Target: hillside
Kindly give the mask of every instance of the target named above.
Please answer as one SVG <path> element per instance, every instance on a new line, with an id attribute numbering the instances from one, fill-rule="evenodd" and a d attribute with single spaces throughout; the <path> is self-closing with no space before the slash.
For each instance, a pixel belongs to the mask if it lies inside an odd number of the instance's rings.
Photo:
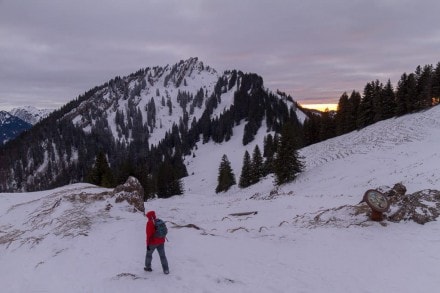
<path id="1" fill-rule="evenodd" d="M 166 246 L 171 274 L 163 275 L 159 267 L 158 254 L 153 255 L 153 273 L 143 272 L 145 219 L 142 214 L 129 212 L 125 203 L 116 204 L 113 198 L 93 201 L 91 195 L 110 191 L 87 184 L 75 184 L 48 191 L 17 194 L 0 193 L 0 282 L 8 292 L 42 291 L 47 292 L 133 292 L 145 290 L 163 292 L 435 292 L 439 286 L 440 266 L 438 260 L 439 226 L 437 221 L 421 225 L 411 222 L 371 222 L 365 214 L 354 215 L 339 207 L 346 206 L 357 207 L 366 189 L 389 186 L 401 181 L 411 193 L 425 189 L 440 189 L 440 173 L 438 169 L 440 140 L 440 107 L 436 106 L 430 110 L 380 122 L 366 128 L 304 148 L 300 152 L 307 167 L 295 182 L 275 189 L 271 176 L 247 189 L 234 188 L 223 194 L 215 195 L 214 190 L 216 174 L 209 165 L 224 153 L 234 162 L 241 162 L 243 149 L 239 147 L 240 139 L 219 143 L 209 142 L 198 146 L 196 156 L 187 162 L 190 175 L 184 179 L 186 194 L 168 199 L 155 199 L 145 203 L 146 210 L 155 210 L 160 217 L 167 221 L 170 230 Z M 316 217 L 326 210 L 333 209 L 338 212 L 326 221 L 316 221 Z M 58 229 L 75 216 L 79 215 L 68 230 Z M 87 220 L 82 230 L 75 229 L 75 222 Z M 91 200 L 72 202 L 69 198 L 81 198 L 81 193 Z M 234 213 L 257 211 L 247 216 L 233 216 Z M 233 167 L 235 174 L 239 173 L 242 163 L 236 163 Z M 43 221 L 35 221 L 35 216 L 44 213 Z M 258 132 L 254 144 L 263 136 Z M 191 224 L 200 229 L 182 227 Z"/>

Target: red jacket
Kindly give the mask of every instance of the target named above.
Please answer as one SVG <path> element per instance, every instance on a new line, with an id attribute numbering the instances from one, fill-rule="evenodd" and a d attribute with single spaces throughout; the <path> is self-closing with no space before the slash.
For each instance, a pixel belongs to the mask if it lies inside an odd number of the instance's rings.
<path id="1" fill-rule="evenodd" d="M 159 238 L 154 236 L 156 229 L 155 230 L 154 220 L 156 219 L 156 215 L 154 211 L 148 211 L 146 215 L 148 219 L 146 226 L 146 245 L 159 245 L 164 243 L 165 242 L 165 238 L 163 237 Z"/>

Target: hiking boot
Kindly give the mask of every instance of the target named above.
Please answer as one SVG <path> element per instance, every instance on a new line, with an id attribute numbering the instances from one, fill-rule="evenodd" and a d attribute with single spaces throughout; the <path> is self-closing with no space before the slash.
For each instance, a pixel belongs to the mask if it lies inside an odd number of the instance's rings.
<path id="1" fill-rule="evenodd" d="M 165 269 L 164 274 L 169 274 L 169 272 L 170 271 L 166 270 Z"/>
<path id="2" fill-rule="evenodd" d="M 144 271 L 152 272 L 151 271 L 153 270 L 150 268 L 144 267 Z"/>

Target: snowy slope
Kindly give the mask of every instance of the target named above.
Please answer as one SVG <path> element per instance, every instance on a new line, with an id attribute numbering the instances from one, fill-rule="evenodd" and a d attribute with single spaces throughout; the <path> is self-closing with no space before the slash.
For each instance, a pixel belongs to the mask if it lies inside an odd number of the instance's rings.
<path id="1" fill-rule="evenodd" d="M 82 183 L 44 192 L 0 195 L 0 281 L 5 292 L 258 292 L 436 292 L 440 284 L 440 266 L 438 250 L 440 239 L 440 225 L 436 222 L 420 225 L 410 222 L 380 224 L 368 221 L 363 225 L 356 225 L 354 216 L 340 211 L 341 225 L 307 225 L 300 216 L 315 215 L 319 210 L 348 205 L 357 205 L 366 189 L 402 182 L 412 192 L 422 189 L 440 189 L 439 151 L 440 145 L 440 106 L 427 111 L 381 122 L 364 129 L 301 149 L 306 168 L 295 182 L 275 189 L 271 177 L 243 191 L 236 187 L 224 194 L 214 194 L 216 175 L 212 170 L 217 169 L 222 154 L 227 153 L 238 180 L 244 150 L 235 139 L 223 144 L 199 144 L 195 158 L 187 158 L 189 176 L 184 179 L 186 194 L 168 199 L 151 200 L 145 204 L 147 210 L 155 210 L 159 216 L 167 221 L 170 230 L 166 246 L 171 274 L 166 276 L 161 272 L 158 255 L 154 254 L 152 274 L 143 271 L 145 247 L 144 239 L 145 219 L 142 214 L 130 213 L 123 204 L 115 204 L 111 198 L 92 202 L 69 202 L 68 198 L 85 192 L 98 193 L 106 190 Z M 66 220 L 88 219 L 85 229 L 65 228 Z M 53 207 L 60 200 L 55 212 L 34 222 L 36 216 Z M 253 211 L 259 213 L 246 216 L 235 216 L 230 214 Z M 174 224 L 181 226 L 192 224 L 200 228 L 177 228 Z M 104 210 L 108 204 L 114 205 L 109 211 Z M 263 135 L 258 133 L 255 144 Z M 15 239 L 8 242 L 5 235 Z"/>

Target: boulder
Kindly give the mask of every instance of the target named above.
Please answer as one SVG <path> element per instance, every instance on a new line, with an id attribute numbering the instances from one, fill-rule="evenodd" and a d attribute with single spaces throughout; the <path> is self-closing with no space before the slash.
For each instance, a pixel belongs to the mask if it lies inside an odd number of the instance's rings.
<path id="1" fill-rule="evenodd" d="M 385 195 L 389 197 L 401 197 L 405 195 L 407 190 L 407 188 L 401 183 L 396 183 L 393 187 L 393 188 L 386 192 Z"/>
<path id="2" fill-rule="evenodd" d="M 144 203 L 143 198 L 144 200 L 144 190 L 142 186 L 138 180 L 134 177 L 130 176 L 124 184 L 118 186 L 114 189 L 113 194 L 116 197 L 114 202 L 119 203 L 125 201 L 133 207 L 133 212 L 139 211 L 140 212 L 145 213 Z"/>

